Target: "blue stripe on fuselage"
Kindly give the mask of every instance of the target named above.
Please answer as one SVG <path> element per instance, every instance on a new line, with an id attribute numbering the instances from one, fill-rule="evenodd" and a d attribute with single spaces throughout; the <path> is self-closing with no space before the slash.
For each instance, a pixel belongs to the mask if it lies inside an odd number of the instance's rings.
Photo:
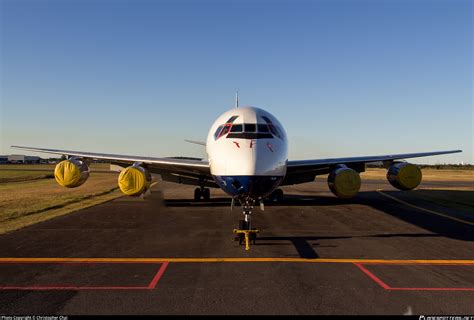
<path id="1" fill-rule="evenodd" d="M 216 182 L 224 191 L 232 196 L 241 197 L 249 197 L 255 199 L 267 196 L 279 186 L 284 177 L 282 176 L 212 176 Z"/>

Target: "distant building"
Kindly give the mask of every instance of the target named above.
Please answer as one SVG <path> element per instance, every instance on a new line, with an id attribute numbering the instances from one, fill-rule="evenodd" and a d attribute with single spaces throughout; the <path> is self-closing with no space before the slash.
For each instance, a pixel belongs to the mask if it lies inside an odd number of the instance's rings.
<path id="1" fill-rule="evenodd" d="M 42 158 L 37 156 L 17 155 L 0 155 L 0 164 L 56 164 L 60 162 L 62 160 L 59 158 Z"/>
<path id="2" fill-rule="evenodd" d="M 9 155 L 7 161 L 7 163 L 18 164 L 35 164 L 40 163 L 41 158 L 36 156 L 16 155 Z"/>

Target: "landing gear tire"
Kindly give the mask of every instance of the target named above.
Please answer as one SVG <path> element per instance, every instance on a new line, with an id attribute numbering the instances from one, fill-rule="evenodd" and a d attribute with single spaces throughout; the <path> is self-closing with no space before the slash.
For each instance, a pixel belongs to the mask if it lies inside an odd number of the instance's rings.
<path id="1" fill-rule="evenodd" d="M 202 196 L 204 200 L 209 201 L 210 199 L 210 189 L 206 188 L 204 190 L 203 188 Z"/>
<path id="2" fill-rule="evenodd" d="M 194 200 L 196 201 L 200 201 L 201 199 L 202 193 L 201 195 L 201 190 L 200 188 L 196 188 L 194 191 Z"/>
<path id="3" fill-rule="evenodd" d="M 283 190 L 279 189 L 278 189 L 274 192 L 276 192 L 276 201 L 278 202 L 282 202 L 283 200 L 284 194 Z"/>
<path id="4" fill-rule="evenodd" d="M 273 202 L 277 202 L 278 203 L 283 201 L 283 197 L 284 195 L 283 190 L 279 189 L 278 189 L 273 192 L 272 192 L 270 196 L 270 200 Z"/>

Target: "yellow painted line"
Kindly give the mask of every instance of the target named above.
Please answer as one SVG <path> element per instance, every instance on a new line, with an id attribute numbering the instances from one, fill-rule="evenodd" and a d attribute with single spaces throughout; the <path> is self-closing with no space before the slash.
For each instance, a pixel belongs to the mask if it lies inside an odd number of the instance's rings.
<path id="1" fill-rule="evenodd" d="M 474 260 L 423 260 L 379 259 L 347 259 L 317 258 L 313 259 L 299 258 L 214 258 L 11 258 L 0 258 L 0 263 L 88 263 L 160 263 L 164 262 L 179 263 L 217 263 L 221 262 L 246 263 L 269 262 L 313 263 L 353 263 L 368 264 L 372 263 L 379 264 L 444 264 L 474 265 Z"/>
<path id="2" fill-rule="evenodd" d="M 382 195 L 395 201 L 405 205 L 422 211 L 436 215 L 449 219 L 465 224 L 469 225 L 474 226 L 474 222 L 472 222 L 458 218 L 445 214 L 432 210 L 424 208 L 414 205 L 402 200 L 395 197 L 387 194 L 383 192 L 384 191 L 380 189 L 375 191 Z"/>

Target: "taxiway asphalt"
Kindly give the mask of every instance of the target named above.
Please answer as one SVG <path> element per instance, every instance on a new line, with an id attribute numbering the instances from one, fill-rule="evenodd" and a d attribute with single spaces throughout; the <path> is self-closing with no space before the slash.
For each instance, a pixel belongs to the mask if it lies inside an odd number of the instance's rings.
<path id="1" fill-rule="evenodd" d="M 324 181 L 283 188 L 286 197 L 281 204 L 267 204 L 264 212 L 255 207 L 253 225 L 261 229 L 256 244 L 248 251 L 234 241 L 232 231 L 241 217 L 239 206 L 230 211 L 230 199 L 218 190 L 211 190 L 211 202 L 192 202 L 193 187 L 160 182 L 146 199 L 124 197 L 0 236 L 0 315 L 11 314 L 408 314 L 474 314 L 474 208 L 435 203 L 414 193 L 396 191 L 385 181 L 363 181 L 363 188 L 355 199 L 348 201 L 338 199 L 330 193 Z M 421 188 L 441 189 L 454 186 L 456 182 L 422 183 Z M 474 188 L 470 190 L 448 192 L 474 192 Z"/>

